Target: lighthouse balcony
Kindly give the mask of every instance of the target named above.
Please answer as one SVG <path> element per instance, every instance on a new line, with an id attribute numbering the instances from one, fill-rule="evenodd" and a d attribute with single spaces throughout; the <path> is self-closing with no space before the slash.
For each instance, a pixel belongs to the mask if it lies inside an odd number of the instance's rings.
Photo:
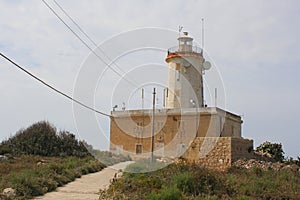
<path id="1" fill-rule="evenodd" d="M 203 49 L 197 46 L 186 45 L 184 46 L 176 46 L 168 49 L 167 54 L 168 57 L 177 56 L 202 56 L 203 54 Z"/>

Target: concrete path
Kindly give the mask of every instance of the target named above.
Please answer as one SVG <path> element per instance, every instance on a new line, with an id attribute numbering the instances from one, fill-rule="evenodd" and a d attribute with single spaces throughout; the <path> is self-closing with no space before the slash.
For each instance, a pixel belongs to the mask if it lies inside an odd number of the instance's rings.
<path id="1" fill-rule="evenodd" d="M 110 181 L 114 176 L 117 171 L 121 169 L 123 170 L 127 165 L 132 163 L 133 161 L 123 162 L 106 168 L 99 172 L 94 173 L 85 175 L 66 185 L 62 187 L 57 188 L 57 190 L 52 192 L 47 193 L 43 196 L 37 197 L 33 200 L 61 200 L 59 199 L 66 200 L 98 200 L 100 196 L 96 193 L 98 193 L 100 189 L 105 189 L 109 187 Z"/>

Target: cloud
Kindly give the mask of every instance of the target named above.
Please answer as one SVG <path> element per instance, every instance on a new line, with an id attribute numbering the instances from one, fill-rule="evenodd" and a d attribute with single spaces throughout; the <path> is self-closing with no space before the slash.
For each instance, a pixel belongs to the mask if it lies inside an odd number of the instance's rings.
<path id="1" fill-rule="evenodd" d="M 57 0 L 94 40 L 98 44 L 118 33 L 140 27 L 160 27 L 177 31 L 178 25 L 183 25 L 185 30 L 189 31 L 199 44 L 201 39 L 201 18 L 205 17 L 205 48 L 220 71 L 225 84 L 226 100 L 228 109 L 241 114 L 245 114 L 244 135 L 258 141 L 270 138 L 278 142 L 282 141 L 288 155 L 296 156 L 298 153 L 295 145 L 295 137 L 298 130 L 296 125 L 300 115 L 295 112 L 300 109 L 299 84 L 296 84 L 299 72 L 299 42 L 300 26 L 298 9 L 300 4 L 297 0 L 281 1 L 277 0 L 269 1 L 225 1 L 163 1 L 159 2 L 141 1 L 61 1 Z M 0 26 L 0 50 L 34 73 L 68 94 L 72 94 L 74 84 L 81 65 L 90 52 L 51 12 L 41 1 L 31 1 L 1 1 Z M 76 126 L 73 120 L 72 103 L 50 91 L 15 68 L 1 59 L 0 66 L 1 119 L 2 122 L 0 140 L 13 134 L 20 128 L 25 127 L 36 121 L 46 119 L 58 126 L 76 132 Z M 53 2 L 49 0 L 47 2 L 79 33 L 75 26 L 67 19 Z M 128 59 L 121 64 L 128 71 L 130 64 Z M 176 46 L 177 42 L 175 37 L 170 39 Z M 143 59 L 141 55 L 136 54 L 136 60 Z M 108 125 L 106 124 L 104 130 L 108 135 Z M 86 40 L 91 47 L 90 42 Z"/>

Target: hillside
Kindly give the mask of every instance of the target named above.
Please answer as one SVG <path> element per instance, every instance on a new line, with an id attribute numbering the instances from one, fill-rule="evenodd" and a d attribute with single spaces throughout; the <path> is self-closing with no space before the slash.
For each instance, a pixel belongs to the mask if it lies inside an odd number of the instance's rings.
<path id="1" fill-rule="evenodd" d="M 254 167 L 249 169 L 239 166 L 231 167 L 227 172 L 218 172 L 208 170 L 197 165 L 182 162 L 172 164 L 160 170 L 146 173 L 124 173 L 123 177 L 112 184 L 108 191 L 102 191 L 102 195 L 100 199 L 125 199 L 136 200 L 140 199 L 157 200 L 204 199 L 300 199 L 300 175 L 299 166 L 295 171 L 292 167 L 281 170 L 277 170 L 269 168 L 265 170 L 259 167 Z M 140 163 L 129 166 L 132 169 L 139 169 Z"/>

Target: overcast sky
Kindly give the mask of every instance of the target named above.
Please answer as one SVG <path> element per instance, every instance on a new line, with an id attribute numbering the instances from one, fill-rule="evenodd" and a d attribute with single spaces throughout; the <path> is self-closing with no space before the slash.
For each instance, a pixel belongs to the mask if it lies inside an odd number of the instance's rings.
<path id="1" fill-rule="evenodd" d="M 133 41 L 135 36 L 149 39 L 157 49 L 138 51 L 129 55 L 123 55 L 118 60 L 118 66 L 126 72 L 132 70 L 129 66 L 138 66 L 144 70 L 140 74 L 137 70 L 126 78 L 131 79 L 138 74 L 138 78 L 163 82 L 167 82 L 165 56 L 164 48 L 168 45 L 177 44 L 176 32 L 181 24 L 197 41 L 201 41 L 201 18 L 205 18 L 205 48 L 207 59 L 213 63 L 213 68 L 219 71 L 226 97 L 226 103 L 220 107 L 243 116 L 243 137 L 253 139 L 256 146 L 266 140 L 282 143 L 287 156 L 299 156 L 300 87 L 299 80 L 300 49 L 299 45 L 300 25 L 300 2 L 296 0 L 272 1 L 251 0 L 247 1 L 227 1 L 223 0 L 213 1 L 134 1 L 68 1 L 56 0 L 94 41 L 101 46 L 106 55 L 119 57 L 123 46 L 122 39 Z M 90 50 L 79 41 L 57 18 L 41 0 L 1 0 L 0 5 L 0 51 L 49 83 L 71 95 L 78 89 L 78 81 L 83 73 L 83 69 L 89 65 L 87 61 L 92 60 Z M 94 116 L 99 122 L 98 127 L 89 126 L 89 130 L 81 129 L 79 123 L 84 119 L 77 119 L 84 110 L 75 106 L 74 115 L 73 103 L 30 78 L 3 59 L 0 59 L 0 92 L 1 96 L 0 113 L 0 141 L 37 121 L 46 120 L 52 123 L 60 130 L 65 129 L 78 134 L 84 139 L 101 149 L 108 149 L 108 141 L 104 136 L 109 137 L 109 120 L 98 116 Z M 96 91 L 92 100 L 84 100 L 81 87 L 79 98 L 86 103 L 94 103 L 96 109 L 109 113 L 113 104 L 122 105 L 111 91 L 122 84 L 118 76 L 108 69 L 101 78 L 97 79 Z M 59 9 L 52 0 L 46 0 L 49 4 L 87 43 L 91 48 L 95 48 Z M 128 91 L 134 96 L 139 91 L 129 87 Z M 107 83 L 118 83 L 114 88 L 106 87 Z M 213 103 L 207 96 L 207 101 L 211 107 Z M 161 31 L 162 38 L 154 34 Z M 100 64 L 102 73 L 106 65 Z M 133 102 L 132 107 L 141 105 Z M 152 87 L 145 88 L 151 92 Z"/>

